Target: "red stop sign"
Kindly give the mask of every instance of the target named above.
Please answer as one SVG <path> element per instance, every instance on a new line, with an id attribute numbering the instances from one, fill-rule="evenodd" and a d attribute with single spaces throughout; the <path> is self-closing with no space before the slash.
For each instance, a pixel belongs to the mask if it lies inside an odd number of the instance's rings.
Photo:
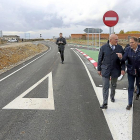
<path id="1" fill-rule="evenodd" d="M 115 11 L 109 10 L 111 11 L 108 11 L 104 14 L 103 19 L 104 24 L 110 27 L 111 27 L 115 26 L 118 22 L 119 18 L 117 13 Z"/>

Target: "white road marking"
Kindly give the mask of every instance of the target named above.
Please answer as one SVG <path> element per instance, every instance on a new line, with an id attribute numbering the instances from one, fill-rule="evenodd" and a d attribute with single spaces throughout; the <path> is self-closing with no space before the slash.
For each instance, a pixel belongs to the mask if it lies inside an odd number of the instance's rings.
<path id="1" fill-rule="evenodd" d="M 127 104 L 127 90 L 116 90 L 116 94 L 115 96 L 116 102 L 114 103 L 110 102 L 110 99 L 109 101 L 109 105 L 107 110 L 102 110 L 106 119 L 108 125 L 111 132 L 112 136 L 114 140 L 132 140 L 132 120 L 133 108 L 129 111 L 128 111 L 125 109 Z M 87 67 L 81 58 L 75 50 L 73 48 L 73 50 L 77 55 L 80 59 L 84 66 L 86 70 L 92 85 L 94 90 L 95 90 L 96 95 L 101 105 L 102 103 L 103 98 L 102 95 L 102 88 L 99 87 L 97 88 Z"/>
<path id="2" fill-rule="evenodd" d="M 1 79 L 0 78 L 0 82 L 1 82 L 14 74 L 27 66 L 40 58 L 46 54 L 51 50 L 51 46 L 50 49 L 46 52 L 40 56 L 28 63 L 22 67 L 18 69 L 12 73 Z"/>
<path id="3" fill-rule="evenodd" d="M 108 21 L 116 21 L 118 19 L 115 17 L 105 17 L 105 20 Z"/>
<path id="4" fill-rule="evenodd" d="M 52 76 L 52 72 L 46 75 L 46 76 L 36 83 L 31 87 L 28 89 L 23 93 L 7 105 L 4 107 L 2 108 L 5 109 L 32 109 L 36 110 L 34 109 L 43 110 L 55 110 L 54 102 L 53 91 Z M 48 81 L 48 98 L 22 98 L 26 95 L 36 87 L 40 84 L 46 79 L 49 78 Z"/>
<path id="5" fill-rule="evenodd" d="M 132 119 L 133 109 L 129 110 L 131 111 L 126 110 L 126 107 L 128 103 L 128 99 L 127 94 L 128 96 L 128 91 L 126 90 L 120 90 L 116 89 L 115 98 L 115 103 L 112 103 L 109 97 L 108 104 L 108 109 L 103 111 L 107 120 L 107 122 L 112 133 L 113 139 L 116 140 L 132 140 Z M 101 105 L 103 103 L 102 88 L 100 87 L 98 87 L 98 98 Z"/>
<path id="6" fill-rule="evenodd" d="M 97 61 L 91 60 L 90 59 L 91 63 L 95 63 Z"/>

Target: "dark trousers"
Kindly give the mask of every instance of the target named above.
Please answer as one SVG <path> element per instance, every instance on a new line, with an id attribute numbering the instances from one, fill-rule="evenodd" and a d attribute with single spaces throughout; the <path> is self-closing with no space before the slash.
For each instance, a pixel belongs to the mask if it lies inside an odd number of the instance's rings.
<path id="1" fill-rule="evenodd" d="M 103 77 L 102 76 L 103 86 L 103 104 L 106 104 L 107 106 L 108 102 L 109 91 L 110 83 L 110 77 L 107 78 Z M 114 99 L 115 94 L 115 90 L 117 86 L 117 78 L 111 78 L 111 90 L 110 99 Z"/>
<path id="2" fill-rule="evenodd" d="M 58 48 L 60 53 L 61 60 L 63 63 L 64 59 L 64 48 L 63 50 L 60 48 Z"/>
<path id="3" fill-rule="evenodd" d="M 133 98 L 134 88 L 134 84 L 136 78 L 136 84 L 139 90 L 140 88 L 140 77 L 133 75 L 128 74 L 128 104 L 131 105 L 132 105 Z M 140 94 L 140 92 L 138 93 L 136 94 Z"/>

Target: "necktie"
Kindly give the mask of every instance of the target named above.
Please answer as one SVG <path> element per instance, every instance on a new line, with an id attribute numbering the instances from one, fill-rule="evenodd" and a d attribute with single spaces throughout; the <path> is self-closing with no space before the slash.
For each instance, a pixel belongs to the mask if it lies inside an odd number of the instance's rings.
<path id="1" fill-rule="evenodd" d="M 111 46 L 112 50 L 114 50 L 114 46 Z"/>

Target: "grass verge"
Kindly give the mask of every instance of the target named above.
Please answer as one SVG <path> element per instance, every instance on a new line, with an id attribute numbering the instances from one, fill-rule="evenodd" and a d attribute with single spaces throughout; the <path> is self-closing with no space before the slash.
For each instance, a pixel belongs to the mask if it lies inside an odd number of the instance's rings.
<path id="1" fill-rule="evenodd" d="M 92 58 L 94 59 L 92 60 L 96 60 L 94 61 L 98 62 L 98 57 L 99 51 L 88 50 L 84 49 L 78 49 L 80 50 Z"/>

